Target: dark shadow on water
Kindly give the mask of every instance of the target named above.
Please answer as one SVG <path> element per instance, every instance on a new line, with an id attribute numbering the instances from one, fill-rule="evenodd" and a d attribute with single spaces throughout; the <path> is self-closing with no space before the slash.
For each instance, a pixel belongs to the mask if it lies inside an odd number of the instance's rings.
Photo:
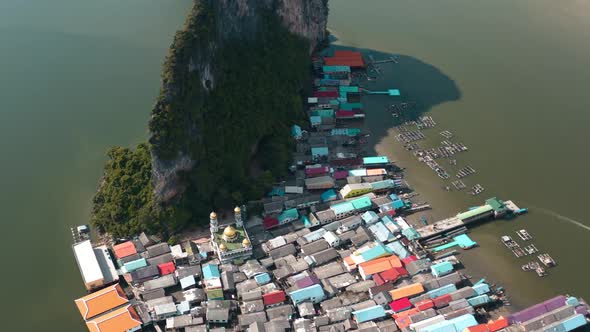
<path id="1" fill-rule="evenodd" d="M 447 102 L 458 101 L 461 97 L 461 92 L 455 82 L 439 69 L 412 56 L 388 53 L 369 49 L 357 48 L 331 44 L 329 48 L 325 49 L 321 54 L 330 54 L 335 50 L 352 50 L 362 52 L 365 61 L 370 61 L 371 57 L 376 61 L 389 59 L 393 57 L 398 63 L 387 63 L 376 65 L 380 71 L 376 80 L 362 80 L 359 85 L 369 90 L 380 91 L 391 89 L 399 89 L 402 97 L 394 97 L 382 95 L 364 95 L 362 100 L 366 115 L 362 127 L 371 133 L 369 142 L 371 148 L 367 153 L 374 154 L 374 146 L 387 136 L 388 130 L 401 122 L 399 118 L 393 118 L 391 111 L 391 104 L 407 103 L 414 105 L 411 109 L 402 111 L 403 120 L 412 120 L 430 111 L 436 106 Z M 369 69 L 369 76 L 375 76 L 375 72 Z M 334 36 L 330 36 L 331 43 L 337 40 Z"/>

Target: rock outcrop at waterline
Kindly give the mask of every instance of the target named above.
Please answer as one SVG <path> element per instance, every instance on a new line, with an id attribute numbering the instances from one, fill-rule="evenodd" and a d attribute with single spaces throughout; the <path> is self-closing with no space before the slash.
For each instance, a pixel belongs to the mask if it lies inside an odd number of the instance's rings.
<path id="1" fill-rule="evenodd" d="M 233 43 L 240 44 L 260 38 L 267 15 L 274 16 L 289 32 L 307 40 L 310 52 L 314 49 L 325 39 L 328 13 L 327 0 L 205 0 L 196 2 L 183 30 L 177 33 L 164 67 L 161 92 L 153 111 L 150 123 L 150 141 L 152 148 L 152 162 L 155 196 L 159 202 L 169 202 L 179 197 L 187 187 L 184 175 L 193 170 L 203 161 L 201 156 L 206 156 L 199 143 L 203 141 L 203 125 L 207 125 L 208 119 L 200 112 L 194 111 L 205 103 L 210 94 L 217 86 L 223 70 L 219 64 L 220 50 Z"/>

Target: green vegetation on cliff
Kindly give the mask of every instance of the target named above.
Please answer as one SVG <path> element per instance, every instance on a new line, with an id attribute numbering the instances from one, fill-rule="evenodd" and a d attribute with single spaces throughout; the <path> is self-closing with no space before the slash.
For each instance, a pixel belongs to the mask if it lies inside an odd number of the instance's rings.
<path id="1" fill-rule="evenodd" d="M 288 32 L 273 15 L 264 12 L 256 35 L 251 38 L 230 40 L 211 47 L 215 30 L 216 18 L 209 8 L 196 6 L 191 14 L 184 29 L 176 34 L 162 74 L 163 88 L 154 109 L 150 123 L 151 145 L 141 144 L 134 150 L 115 148 L 109 151 L 103 182 L 94 200 L 92 221 L 99 229 L 122 237 L 143 230 L 169 235 L 181 229 L 188 223 L 205 224 L 209 211 L 260 198 L 277 178 L 284 176 L 290 162 L 292 147 L 289 128 L 292 124 L 303 120 L 302 103 L 302 90 L 309 79 L 310 70 L 309 47 L 306 41 Z M 186 155 L 196 162 L 194 168 L 180 175 L 181 186 L 185 188 L 185 192 L 172 203 L 157 203 L 154 196 L 149 147 L 159 160 L 172 160 L 180 154 Z M 211 83 L 199 76 L 203 69 L 187 70 L 205 64 L 213 78 Z"/>

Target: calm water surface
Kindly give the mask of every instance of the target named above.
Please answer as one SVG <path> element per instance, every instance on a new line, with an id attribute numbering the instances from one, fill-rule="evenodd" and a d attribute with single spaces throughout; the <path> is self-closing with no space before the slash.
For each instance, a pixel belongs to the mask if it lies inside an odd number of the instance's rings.
<path id="1" fill-rule="evenodd" d="M 368 115 L 368 126 L 376 131 L 377 151 L 388 155 L 410 169 L 408 173 L 411 182 L 436 209 L 425 214 L 430 221 L 455 214 L 492 196 L 513 200 L 521 206 L 530 208 L 530 215 L 511 221 L 500 221 L 479 227 L 471 234 L 482 247 L 463 254 L 461 259 L 478 270 L 473 276 L 485 276 L 508 289 L 516 304 L 525 305 L 559 293 L 568 292 L 590 299 L 589 273 L 590 221 L 587 217 L 590 154 L 588 150 L 590 111 L 590 1 L 505 0 L 489 1 L 449 0 L 376 0 L 372 1 L 340 0 L 331 2 L 329 26 L 340 44 L 381 52 L 380 56 L 400 54 L 400 64 L 383 66 L 385 80 L 371 84 L 375 87 L 390 88 L 399 87 L 408 98 L 422 104 L 439 124 L 437 128 L 425 131 L 429 138 L 422 146 L 433 146 L 443 139 L 438 133 L 445 129 L 451 130 L 471 150 L 457 158 L 460 165 L 471 164 L 479 173 L 465 181 L 469 186 L 480 182 L 487 190 L 475 199 L 464 193 L 448 193 L 442 190 L 443 183 L 426 165 L 420 164 L 394 140 L 394 132 L 386 131 L 391 117 L 383 110 L 388 99 L 364 99 L 373 113 Z M 549 252 L 560 265 L 542 280 L 531 273 L 522 272 L 519 267 L 528 260 L 514 258 L 498 239 L 504 233 L 516 237 L 514 231 L 525 227 L 535 238 L 534 242 L 540 250 Z"/>
<path id="2" fill-rule="evenodd" d="M 87 222 L 91 199 L 100 175 L 106 149 L 113 145 L 131 146 L 145 138 L 149 111 L 158 91 L 161 65 L 175 30 L 181 27 L 191 2 L 184 0 L 163 1 L 159 0 L 93 1 L 55 0 L 5 0 L 0 2 L 0 147 L 2 157 L 0 172 L 0 221 L 3 225 L 2 247 L 4 267 L 0 276 L 4 300 L 1 306 L 3 331 L 77 332 L 86 330 L 72 300 L 85 293 L 70 247 L 69 226 Z"/>

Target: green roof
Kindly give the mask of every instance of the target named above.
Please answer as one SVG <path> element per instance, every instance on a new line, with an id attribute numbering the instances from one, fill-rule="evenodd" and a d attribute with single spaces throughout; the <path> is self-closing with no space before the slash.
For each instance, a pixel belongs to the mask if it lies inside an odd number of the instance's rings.
<path id="1" fill-rule="evenodd" d="M 223 294 L 223 290 L 220 288 L 217 288 L 213 289 L 207 289 L 207 292 L 206 290 L 208 300 L 222 299 L 224 298 Z"/>
<path id="2" fill-rule="evenodd" d="M 462 220 L 468 219 L 478 215 L 492 211 L 493 209 L 491 206 L 486 204 L 471 210 L 461 213 L 458 214 L 457 217 Z"/>
<path id="3" fill-rule="evenodd" d="M 220 228 L 216 234 L 215 232 L 215 240 L 218 245 L 224 243 L 229 251 L 241 249 L 243 248 L 242 243 L 242 242 L 244 238 L 245 240 L 246 236 L 245 230 L 241 227 L 235 227 L 235 225 L 231 225 L 233 226 L 237 233 L 237 237 L 235 241 L 229 242 L 224 240 L 223 237 L 223 232 L 225 228 L 226 227 L 220 227 Z"/>
<path id="4" fill-rule="evenodd" d="M 502 201 L 495 197 L 488 199 L 484 202 L 488 205 L 491 206 L 494 210 L 495 211 L 501 213 L 506 211 L 506 207 L 504 203 Z"/>

